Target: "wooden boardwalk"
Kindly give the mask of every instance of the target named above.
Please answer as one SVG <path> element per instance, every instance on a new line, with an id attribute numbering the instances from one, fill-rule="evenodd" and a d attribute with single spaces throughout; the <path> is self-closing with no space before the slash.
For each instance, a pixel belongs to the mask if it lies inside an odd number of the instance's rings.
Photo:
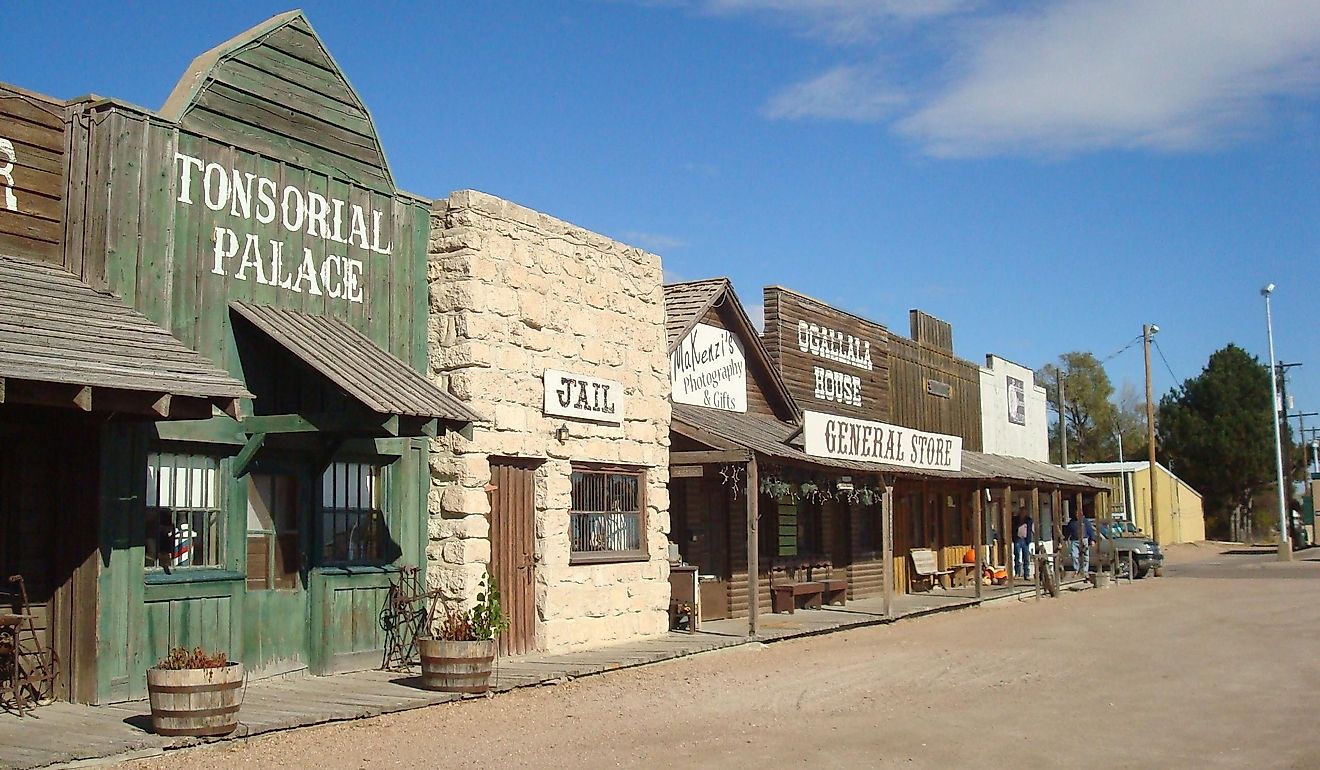
<path id="1" fill-rule="evenodd" d="M 894 597 L 894 617 L 884 617 L 881 598 L 860 599 L 845 606 L 761 616 L 757 640 L 748 639 L 746 619 L 705 622 L 699 634 L 671 633 L 620 644 L 581 650 L 498 659 L 491 689 L 499 692 L 653 663 L 754 641 L 769 642 L 879 624 L 971 606 L 994 599 L 1032 596 L 1030 585 L 1013 590 L 987 588 L 980 602 L 971 595 L 972 588 Z M 199 743 L 199 738 L 165 738 L 149 732 L 149 707 L 143 700 L 98 707 L 57 703 L 31 711 L 26 718 L 0 712 L 0 768 L 27 769 L 105 759 L 144 756 Z M 416 673 L 368 671 L 323 677 L 299 676 L 254 682 L 247 686 L 239 730 L 225 740 L 317 724 L 364 718 L 443 703 L 464 697 L 419 689 Z"/>

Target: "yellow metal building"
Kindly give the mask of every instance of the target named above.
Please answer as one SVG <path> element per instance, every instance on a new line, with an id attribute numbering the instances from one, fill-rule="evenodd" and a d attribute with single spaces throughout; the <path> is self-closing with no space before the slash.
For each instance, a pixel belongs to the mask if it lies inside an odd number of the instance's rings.
<path id="1" fill-rule="evenodd" d="M 1125 519 L 1131 521 L 1146 534 L 1156 533 L 1159 544 L 1195 542 L 1205 539 L 1205 527 L 1202 497 L 1196 490 L 1157 462 L 1155 475 L 1158 530 L 1152 529 L 1149 462 L 1070 463 L 1069 470 L 1095 478 L 1107 484 L 1112 489 L 1108 497 L 1109 513 L 1116 519 Z"/>

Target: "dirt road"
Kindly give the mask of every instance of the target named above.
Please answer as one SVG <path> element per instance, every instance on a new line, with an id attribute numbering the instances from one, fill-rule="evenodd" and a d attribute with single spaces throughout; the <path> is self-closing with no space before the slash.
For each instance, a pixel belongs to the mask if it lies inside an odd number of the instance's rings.
<path id="1" fill-rule="evenodd" d="M 870 766 L 1011 768 L 1060 767 L 1320 767 L 1320 549 L 1303 552 L 1293 564 L 1277 564 L 1267 555 L 1222 555 L 1217 547 L 1175 549 L 1165 577 L 1112 588 L 1066 594 L 1061 600 L 1013 601 L 897 624 L 759 647 L 745 647 L 479 700 L 218 745 L 131 764 L 133 769 L 192 767 L 518 767 Z"/>

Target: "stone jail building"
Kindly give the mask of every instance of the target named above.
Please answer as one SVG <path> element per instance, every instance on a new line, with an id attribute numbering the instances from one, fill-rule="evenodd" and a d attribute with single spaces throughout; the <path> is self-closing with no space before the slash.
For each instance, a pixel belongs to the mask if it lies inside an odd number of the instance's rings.
<path id="1" fill-rule="evenodd" d="M 666 631 L 669 592 L 667 550 L 668 512 L 669 379 L 660 257 L 478 191 L 459 191 L 433 204 L 429 250 L 429 342 L 431 375 L 435 382 L 487 419 L 470 432 L 438 438 L 432 451 L 428 578 L 452 604 L 470 604 L 487 569 L 498 582 L 510 628 L 501 640 L 501 651 L 509 654 L 618 640 Z"/>

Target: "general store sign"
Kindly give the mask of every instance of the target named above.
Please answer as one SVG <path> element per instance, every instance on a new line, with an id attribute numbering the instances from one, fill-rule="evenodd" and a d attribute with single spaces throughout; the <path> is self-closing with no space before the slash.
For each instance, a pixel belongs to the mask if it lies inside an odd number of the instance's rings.
<path id="1" fill-rule="evenodd" d="M 917 469 L 951 471 L 961 471 L 962 437 L 926 432 L 879 422 L 806 411 L 804 417 L 805 452 L 812 456 L 845 460 L 880 463 Z"/>
<path id="2" fill-rule="evenodd" d="M 675 403 L 686 404 L 742 413 L 747 411 L 747 366 L 742 344 L 732 332 L 711 325 L 698 323 L 671 354 L 671 375 L 672 399 Z"/>
<path id="3" fill-rule="evenodd" d="M 622 384 L 616 381 L 556 370 L 546 369 L 543 376 L 544 392 L 543 414 L 615 424 L 622 424 L 624 417 L 624 390 Z"/>

